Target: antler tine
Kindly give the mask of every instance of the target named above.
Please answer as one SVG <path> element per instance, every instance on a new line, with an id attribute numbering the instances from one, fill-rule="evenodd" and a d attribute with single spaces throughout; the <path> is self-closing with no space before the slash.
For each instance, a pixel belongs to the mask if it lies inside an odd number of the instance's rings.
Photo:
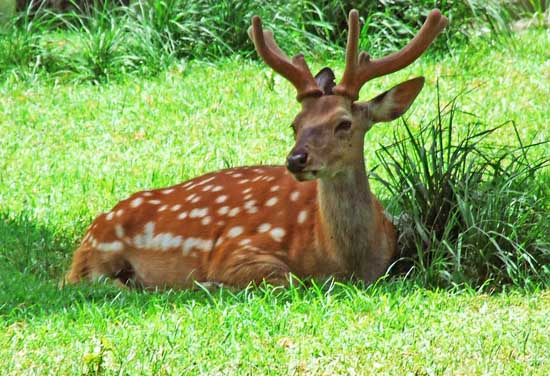
<path id="1" fill-rule="evenodd" d="M 447 17 L 443 16 L 439 10 L 435 9 L 431 11 L 423 25 L 415 37 L 404 47 L 399 51 L 379 59 L 371 60 L 368 54 L 363 52 L 357 57 L 358 51 L 359 25 L 358 13 L 354 8 L 349 15 L 349 26 L 348 43 L 346 53 L 346 65 L 343 77 L 340 83 L 334 87 L 333 92 L 338 95 L 346 96 L 353 100 L 357 100 L 361 87 L 368 81 L 374 78 L 389 74 L 404 68 L 414 62 L 430 45 L 440 32 L 444 29 L 448 22 Z"/>
<path id="2" fill-rule="evenodd" d="M 321 96 L 323 93 L 316 82 L 302 54 L 297 55 L 291 59 L 278 47 L 270 30 L 263 30 L 261 20 L 259 16 L 252 17 L 252 25 L 248 32 L 250 37 L 253 41 L 257 52 L 267 65 L 284 77 L 297 88 L 297 100 L 300 101 L 304 98 L 310 96 Z"/>

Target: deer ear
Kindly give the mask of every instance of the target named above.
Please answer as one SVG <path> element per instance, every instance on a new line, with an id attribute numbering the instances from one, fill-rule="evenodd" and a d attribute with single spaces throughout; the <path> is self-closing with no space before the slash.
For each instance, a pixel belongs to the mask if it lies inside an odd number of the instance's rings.
<path id="1" fill-rule="evenodd" d="M 381 94 L 367 102 L 359 103 L 354 104 L 362 108 L 373 123 L 391 121 L 403 115 L 408 109 L 421 90 L 425 81 L 424 77 L 418 77 L 404 82 Z"/>
<path id="2" fill-rule="evenodd" d="M 329 67 L 325 67 L 316 74 L 315 79 L 318 85 L 321 89 L 325 95 L 331 95 L 333 94 L 332 90 L 335 85 L 335 76 L 333 71 Z"/>

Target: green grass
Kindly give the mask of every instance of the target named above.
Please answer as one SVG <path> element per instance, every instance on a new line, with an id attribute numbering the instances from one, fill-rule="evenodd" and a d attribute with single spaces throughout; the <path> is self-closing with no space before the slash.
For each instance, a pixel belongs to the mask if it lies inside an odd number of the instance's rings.
<path id="1" fill-rule="evenodd" d="M 339 374 L 364 373 L 401 374 L 544 374 L 548 368 L 547 351 L 550 341 L 546 325 L 550 307 L 547 292 L 504 287 L 505 292 L 483 295 L 464 286 L 451 290 L 430 290 L 414 281 L 389 281 L 368 289 L 354 284 L 285 290 L 257 289 L 236 293 L 176 292 L 154 293 L 121 291 L 107 284 L 86 285 L 60 290 L 56 287 L 85 228 L 97 213 L 108 210 L 119 200 L 140 189 L 166 186 L 221 167 L 251 164 L 280 164 L 293 143 L 289 124 L 298 109 L 291 86 L 262 66 L 237 57 L 214 64 L 199 62 L 175 65 L 152 80 L 124 76 L 100 85 L 82 84 L 39 73 L 21 78 L 11 71 L 0 85 L 0 329 L 0 357 L 4 373 L 65 374 L 187 374 Z M 461 99 L 460 108 L 479 117 L 481 121 L 494 126 L 511 119 L 516 122 L 524 141 L 550 140 L 548 99 L 550 95 L 550 35 L 547 30 L 533 30 L 514 36 L 507 45 L 476 41 L 441 59 L 424 59 L 402 72 L 369 84 L 360 97 L 367 99 L 410 76 L 424 74 L 428 82 L 407 117 L 412 128 L 436 115 L 436 76 L 445 104 L 463 90 L 473 90 Z M 392 130 L 402 124 L 398 122 L 376 126 L 367 137 L 365 154 L 370 169 L 376 164 L 375 153 L 380 144 L 392 143 Z M 515 135 L 500 131 L 493 139 L 494 144 L 513 142 Z M 549 171 L 536 178 L 541 187 L 550 184 Z M 390 198 L 379 183 L 373 189 L 386 200 Z M 540 155 L 550 155 L 549 145 L 539 148 Z M 342 64 L 334 66 L 341 74 Z"/>

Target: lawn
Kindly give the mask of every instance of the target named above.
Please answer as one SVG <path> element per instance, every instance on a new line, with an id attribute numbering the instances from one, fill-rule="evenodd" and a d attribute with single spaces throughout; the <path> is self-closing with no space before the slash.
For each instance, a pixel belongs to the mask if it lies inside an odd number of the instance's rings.
<path id="1" fill-rule="evenodd" d="M 506 288 L 499 293 L 487 288 L 473 289 L 463 286 L 449 290 L 429 289 L 412 280 L 386 280 L 368 288 L 354 283 L 283 289 L 261 288 L 237 292 L 124 292 L 104 282 L 61 289 L 57 286 L 86 227 L 96 215 L 137 190 L 166 186 L 210 171 L 230 166 L 281 163 L 292 144 L 291 119 L 298 109 L 291 86 L 263 66 L 239 57 L 212 63 L 195 61 L 178 65 L 156 78 L 146 79 L 129 75 L 98 85 L 39 76 L 20 81 L 10 74 L 0 85 L 0 359 L 4 374 L 407 374 L 546 374 L 550 366 L 547 355 L 550 339 L 547 327 L 550 305 L 548 293 L 541 289 Z M 524 140 L 536 142 L 550 139 L 550 31 L 529 29 L 503 41 L 476 40 L 446 56 L 429 55 L 403 71 L 367 85 L 360 98 L 367 99 L 409 77 L 424 75 L 428 82 L 406 117 L 413 126 L 437 115 L 437 85 L 444 104 L 460 94 L 461 119 L 474 117 L 491 126 L 514 120 Z M 369 169 L 376 165 L 375 150 L 391 141 L 392 130 L 402 124 L 398 121 L 375 127 L 367 136 L 365 153 Z M 515 134 L 503 131 L 494 136 L 494 144 L 512 142 Z M 381 186 L 375 185 L 375 192 L 385 200 L 389 199 Z M 538 177 L 541 185 L 550 183 L 549 172 Z M 538 153 L 550 155 L 550 146 L 544 145 Z M 341 61 L 332 65 L 341 73 Z"/>

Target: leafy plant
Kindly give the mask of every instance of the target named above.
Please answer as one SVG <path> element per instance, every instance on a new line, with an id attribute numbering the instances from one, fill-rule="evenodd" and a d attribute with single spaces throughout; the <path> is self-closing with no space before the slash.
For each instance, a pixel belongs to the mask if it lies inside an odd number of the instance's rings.
<path id="1" fill-rule="evenodd" d="M 550 165 L 550 157 L 533 157 L 535 149 L 541 147 L 540 143 L 525 143 L 521 138 L 516 123 L 508 122 L 489 129 L 474 115 L 461 112 L 455 97 L 447 106 L 439 107 L 437 117 L 417 131 L 404 120 L 405 139 L 399 131 L 394 133 L 393 144 L 381 147 L 377 154 L 382 171 L 374 177 L 387 187 L 393 198 L 389 209 L 399 214 L 398 223 L 401 256 L 396 265 L 400 271 L 415 269 L 415 275 L 430 285 L 444 285 L 466 283 L 478 286 L 489 280 L 495 284 L 504 282 L 522 284 L 534 281 L 544 282 L 550 270 L 546 266 L 550 261 L 550 227 L 545 220 L 549 200 L 542 190 L 540 182 L 535 182 Z M 503 146 L 492 140 L 499 132 L 513 132 L 516 137 L 516 145 Z M 456 124 L 457 119 L 469 119 L 466 123 Z"/>

